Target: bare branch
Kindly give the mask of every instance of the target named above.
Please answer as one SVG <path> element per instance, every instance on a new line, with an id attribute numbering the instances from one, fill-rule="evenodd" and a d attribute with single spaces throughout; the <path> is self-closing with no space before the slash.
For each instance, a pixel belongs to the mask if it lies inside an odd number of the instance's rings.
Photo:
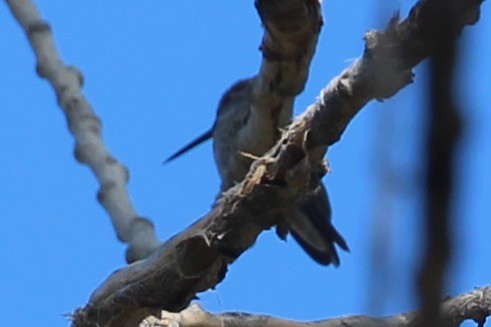
<path id="1" fill-rule="evenodd" d="M 272 119 L 277 119 L 281 122 L 272 125 L 284 127 L 290 122 L 293 112 L 293 104 L 295 96 L 302 92 L 308 77 L 310 64 L 316 49 L 319 34 L 323 23 L 319 0 L 295 0 L 291 1 L 273 0 L 256 0 L 255 5 L 264 27 L 265 31 L 260 48 L 263 58 L 259 74 L 254 80 L 253 94 L 251 102 L 258 113 L 265 113 L 259 118 L 266 122 Z M 267 117 L 280 113 L 287 114 L 283 117 L 269 118 Z"/>
<path id="2" fill-rule="evenodd" d="M 359 327 L 400 327 L 413 326 L 419 312 L 402 313 L 386 317 L 373 317 L 362 315 L 352 315 L 317 321 L 305 322 L 293 321 L 269 316 L 235 312 L 219 314 L 212 314 L 203 310 L 198 304 L 194 303 L 184 310 L 178 313 L 163 311 L 158 317 L 148 317 L 141 323 L 140 327 L 236 327 Z M 449 299 L 440 304 L 443 326 L 448 327 L 458 326 L 466 320 L 473 320 L 477 322 L 481 322 L 491 315 L 491 286 L 486 286 Z"/>
<path id="3" fill-rule="evenodd" d="M 256 0 L 255 4 L 264 26 L 265 32 L 260 49 L 263 54 L 263 61 L 260 69 L 259 84 L 261 88 L 258 92 L 257 99 L 263 103 L 271 104 L 274 100 L 271 96 L 294 96 L 303 91 L 308 76 L 310 63 L 315 51 L 320 31 L 323 23 L 321 14 L 320 1 L 316 0 L 295 0 L 291 1 L 271 0 Z"/>
<path id="4" fill-rule="evenodd" d="M 390 97 L 411 81 L 412 75 L 410 68 L 432 53 L 435 35 L 430 34 L 432 15 L 440 15 L 435 11 L 426 11 L 432 8 L 424 5 L 426 1 L 417 3 L 406 20 L 399 22 L 394 18 L 385 31 L 372 31 L 367 34 L 365 54 L 330 83 L 322 92 L 317 102 L 292 124 L 275 147 L 263 157 L 255 161 L 244 181 L 229 190 L 217 202 L 211 212 L 184 231 L 170 239 L 150 257 L 113 273 L 92 296 L 87 306 L 77 311 L 74 316 L 73 326 L 134 326 L 149 314 L 158 312 L 162 308 L 169 311 L 179 311 L 185 308 L 197 293 L 213 287 L 224 278 L 228 265 L 253 244 L 259 233 L 277 223 L 277 213 L 286 205 L 300 200 L 309 189 L 310 176 L 315 174 L 328 146 L 336 142 L 352 118 L 370 99 Z M 459 13 L 466 18 L 461 20 L 460 29 L 466 24 L 475 22 L 479 15 L 481 0 L 461 0 Z"/>
<path id="5" fill-rule="evenodd" d="M 139 216 L 132 204 L 126 188 L 129 177 L 129 170 L 110 154 L 103 142 L 101 131 L 101 123 L 81 90 L 83 82 L 82 74 L 75 67 L 64 64 L 57 51 L 49 24 L 43 20 L 38 10 L 30 0 L 6 0 L 8 6 L 25 33 L 37 58 L 36 70 L 39 76 L 47 79 L 54 90 L 59 104 L 66 117 L 68 127 L 76 142 L 74 153 L 76 160 L 87 165 L 92 170 L 100 185 L 97 198 L 110 216 L 118 238 L 129 245 L 126 254 L 127 261 L 130 262 L 147 257 L 160 245 L 152 222 L 146 218 Z"/>
<path id="6" fill-rule="evenodd" d="M 314 117 L 312 129 L 317 132 L 310 135 L 308 144 L 309 148 L 321 145 L 326 146 L 332 145 L 339 140 L 348 123 L 366 103 L 374 99 L 381 101 L 394 95 L 401 89 L 412 81 L 412 74 L 411 69 L 434 52 L 438 37 L 433 28 L 433 20 L 441 18 L 441 13 L 434 4 L 434 0 L 420 0 L 413 6 L 407 18 L 400 23 L 398 15 L 392 19 L 385 31 L 369 31 L 365 36 L 366 45 L 364 55 L 331 82 L 321 95 L 316 105 L 321 105 L 329 109 L 315 112 L 319 117 Z M 481 0 L 457 0 L 456 5 L 459 15 L 455 29 L 450 31 L 453 38 L 457 36 L 465 25 L 473 25 L 479 18 Z"/>

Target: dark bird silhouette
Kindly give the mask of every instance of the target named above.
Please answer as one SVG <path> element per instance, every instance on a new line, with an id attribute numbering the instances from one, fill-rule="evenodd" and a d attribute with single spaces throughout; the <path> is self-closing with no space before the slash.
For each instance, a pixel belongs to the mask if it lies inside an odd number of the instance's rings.
<path id="1" fill-rule="evenodd" d="M 276 143 L 280 136 L 280 129 L 286 127 L 292 120 L 291 103 L 282 105 L 269 112 L 259 112 L 252 102 L 255 83 L 255 78 L 250 78 L 236 83 L 223 95 L 218 106 L 216 118 L 213 127 L 170 156 L 165 162 L 169 162 L 208 139 L 213 138 L 213 145 L 214 157 L 221 180 L 221 192 L 225 191 L 238 182 L 242 181 L 249 170 L 252 160 L 249 156 L 244 156 L 244 153 L 259 157 L 265 153 Z M 319 187 L 309 195 L 304 203 L 293 206 L 285 210 L 283 220 L 277 227 L 277 235 L 284 240 L 289 232 L 305 251 L 318 263 L 324 265 L 332 264 L 338 266 L 340 262 L 335 244 L 344 250 L 349 251 L 347 244 L 343 238 L 331 223 L 331 205 L 323 183 L 319 181 Z"/>

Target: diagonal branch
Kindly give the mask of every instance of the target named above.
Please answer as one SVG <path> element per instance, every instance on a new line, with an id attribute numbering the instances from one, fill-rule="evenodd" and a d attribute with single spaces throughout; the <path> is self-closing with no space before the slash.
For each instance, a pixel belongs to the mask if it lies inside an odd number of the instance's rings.
<path id="1" fill-rule="evenodd" d="M 43 20 L 36 6 L 29 0 L 6 0 L 7 5 L 26 34 L 37 59 L 36 69 L 39 76 L 47 79 L 53 88 L 60 106 L 67 120 L 68 127 L 75 140 L 75 146 L 74 155 L 76 160 L 86 165 L 91 169 L 99 183 L 100 188 L 97 194 L 97 199 L 108 213 L 111 219 L 119 240 L 129 244 L 126 253 L 127 262 L 130 262 L 147 257 L 160 245 L 156 235 L 153 223 L 146 218 L 139 216 L 130 199 L 126 187 L 129 177 L 129 170 L 111 154 L 104 144 L 101 131 L 102 127 L 100 121 L 82 92 L 83 76 L 75 67 L 66 65 L 59 56 L 49 24 Z"/>
<path id="2" fill-rule="evenodd" d="M 179 311 L 186 307 L 197 293 L 213 287 L 224 278 L 228 265 L 253 244 L 260 232 L 274 225 L 278 211 L 287 204 L 299 200 L 308 189 L 309 178 L 316 170 L 328 146 L 338 141 L 349 122 L 369 100 L 388 98 L 412 81 L 411 67 L 432 54 L 437 35 L 431 32 L 431 21 L 441 13 L 431 6 L 431 0 L 418 2 L 411 11 L 407 19 L 399 22 L 397 17 L 392 19 L 385 31 L 374 31 L 367 33 L 365 51 L 362 57 L 329 84 L 314 104 L 290 126 L 276 146 L 264 156 L 254 162 L 245 180 L 222 195 L 210 212 L 187 229 L 169 240 L 150 257 L 114 272 L 94 293 L 85 308 L 78 309 L 73 318 L 73 326 L 135 326 L 146 316 L 158 313 L 160 309 Z M 466 25 L 476 23 L 480 12 L 481 0 L 459 0 L 461 20 L 455 35 Z"/>
<path id="3" fill-rule="evenodd" d="M 139 327 L 169 327 L 173 326 L 186 327 L 283 327 L 382 327 L 400 327 L 413 326 L 418 316 L 418 312 L 403 313 L 385 317 L 374 317 L 362 315 L 352 315 L 323 320 L 307 322 L 298 322 L 270 316 L 235 312 L 219 314 L 212 314 L 203 310 L 198 304 L 194 303 L 184 310 L 178 313 L 163 311 L 158 317 L 148 317 L 141 323 Z M 481 323 L 491 314 L 491 286 L 486 286 L 448 299 L 440 304 L 442 327 L 453 327 L 458 326 L 466 320 L 472 320 Z"/>

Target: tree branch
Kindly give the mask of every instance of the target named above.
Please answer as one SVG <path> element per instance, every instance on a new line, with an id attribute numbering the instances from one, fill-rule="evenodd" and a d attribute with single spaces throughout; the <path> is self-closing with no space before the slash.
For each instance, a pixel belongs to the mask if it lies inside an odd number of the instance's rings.
<path id="1" fill-rule="evenodd" d="M 457 10 L 456 1 L 440 0 L 432 4 L 441 14 L 433 20 L 432 27 L 437 38 L 435 44 L 435 52 L 430 61 L 430 87 L 428 91 L 429 105 L 429 130 L 427 136 L 426 154 L 428 163 L 426 168 L 425 203 L 426 218 L 425 245 L 426 250 L 418 280 L 421 313 L 418 326 L 441 326 L 440 300 L 446 276 L 446 269 L 451 257 L 453 229 L 454 224 L 451 218 L 451 197 L 453 189 L 453 163 L 456 153 L 456 148 L 463 124 L 458 107 L 455 104 L 454 74 L 456 66 L 458 47 L 452 31 L 457 30 L 458 19 L 459 15 Z"/>
<path id="2" fill-rule="evenodd" d="M 290 122 L 293 114 L 293 104 L 295 96 L 302 92 L 308 77 L 310 64 L 315 52 L 320 31 L 323 23 L 321 9 L 319 0 L 296 0 L 292 1 L 274 0 L 256 0 L 255 5 L 264 27 L 265 31 L 260 48 L 263 58 L 258 76 L 254 79 L 253 93 L 251 103 L 256 107 L 257 111 L 269 114 L 271 111 L 288 113 L 287 117 L 276 118 L 286 120 L 286 124 L 279 126 L 284 126 Z M 277 122 L 274 126 L 278 126 Z"/>
<path id="3" fill-rule="evenodd" d="M 349 122 L 364 105 L 373 98 L 383 99 L 393 95 L 412 80 L 411 67 L 432 53 L 436 35 L 431 33 L 431 19 L 440 14 L 427 4 L 432 1 L 421 1 L 414 6 L 407 19 L 401 22 L 394 17 L 385 31 L 367 32 L 365 54 L 329 84 L 322 92 L 317 102 L 313 105 L 290 126 L 276 146 L 264 156 L 254 162 L 244 181 L 224 193 L 210 212 L 187 229 L 169 240 L 150 257 L 115 272 L 94 292 L 86 307 L 78 310 L 73 317 L 73 326 L 135 326 L 147 315 L 158 313 L 161 308 L 170 311 L 179 311 L 186 307 L 197 293 L 213 287 L 224 278 L 228 265 L 253 244 L 259 233 L 277 223 L 277 214 L 284 206 L 300 199 L 309 191 L 310 177 L 317 174 L 319 165 L 329 145 L 337 142 Z M 465 25 L 477 22 L 481 1 L 476 0 L 460 0 L 460 21 L 458 33 Z"/>
<path id="4" fill-rule="evenodd" d="M 411 69 L 424 59 L 434 53 L 439 36 L 433 28 L 433 20 L 441 19 L 442 14 L 438 9 L 439 1 L 431 0 L 421 0 L 414 5 L 406 19 L 399 23 L 399 16 L 393 17 L 385 31 L 370 30 L 365 36 L 365 51 L 363 57 L 357 60 L 347 69 L 337 77 L 322 91 L 317 105 L 323 106 L 328 109 L 314 112 L 319 117 L 314 117 L 312 129 L 320 132 L 309 135 L 308 145 L 309 149 L 321 145 L 331 145 L 338 141 L 351 119 L 371 100 L 376 99 L 380 101 L 394 95 L 407 84 L 412 83 L 413 76 Z M 449 31 L 451 37 L 456 37 L 461 31 L 464 26 L 476 23 L 479 18 L 481 0 L 457 0 L 456 5 L 456 10 L 459 14 L 454 29 Z"/>
<path id="5" fill-rule="evenodd" d="M 320 4 L 320 0 L 294 0 L 290 1 L 276 0 L 256 0 L 255 5 L 264 27 L 265 31 L 260 48 L 263 58 L 258 78 L 259 88 L 256 95 L 256 101 L 271 106 L 272 102 L 279 101 L 283 97 L 289 97 L 297 95 L 302 92 L 308 77 L 309 69 L 317 44 L 319 34 L 323 23 Z"/>
<path id="6" fill-rule="evenodd" d="M 400 327 L 413 326 L 419 315 L 418 312 L 403 313 L 385 317 L 373 317 L 362 315 L 352 315 L 318 321 L 304 322 L 292 321 L 265 315 L 258 315 L 235 312 L 219 314 L 212 314 L 204 311 L 198 304 L 194 303 L 179 313 L 164 311 L 157 317 L 148 317 L 138 326 L 143 327 L 267 327 L 382 327 Z M 486 286 L 445 300 L 440 306 L 443 327 L 449 327 L 458 326 L 466 320 L 473 320 L 479 323 L 485 321 L 486 317 L 491 316 L 491 286 Z"/>
<path id="7" fill-rule="evenodd" d="M 75 146 L 74 155 L 76 160 L 90 167 L 99 183 L 100 189 L 97 194 L 97 199 L 108 213 L 111 219 L 119 240 L 128 244 L 126 256 L 128 262 L 132 262 L 149 256 L 160 244 L 156 235 L 153 223 L 148 219 L 138 215 L 130 200 L 126 187 L 129 177 L 129 170 L 109 152 L 102 139 L 100 119 L 96 115 L 82 92 L 83 77 L 79 70 L 74 67 L 64 64 L 57 51 L 49 24 L 43 20 L 36 6 L 29 0 L 5 0 L 14 16 L 23 29 L 37 58 L 36 71 L 41 78 L 46 78 L 54 90 L 58 103 L 65 115 L 68 127 L 75 140 Z"/>

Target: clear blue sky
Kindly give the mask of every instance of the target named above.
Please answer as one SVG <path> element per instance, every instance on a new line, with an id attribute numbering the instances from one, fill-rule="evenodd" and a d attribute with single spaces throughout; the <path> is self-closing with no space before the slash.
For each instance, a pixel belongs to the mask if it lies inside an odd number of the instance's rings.
<path id="1" fill-rule="evenodd" d="M 213 124 L 216 105 L 223 91 L 238 79 L 257 73 L 261 57 L 258 48 L 262 32 L 252 1 L 144 1 L 36 1 L 45 18 L 51 23 L 63 60 L 80 68 L 85 77 L 84 92 L 103 122 L 106 145 L 131 171 L 129 190 L 139 213 L 153 219 L 161 239 L 167 239 L 207 212 L 218 190 L 219 181 L 214 166 L 210 142 L 164 167 L 161 160 Z M 413 290 L 415 266 L 422 243 L 420 181 L 424 159 L 420 144 L 424 129 L 424 69 L 419 68 L 415 83 L 384 104 L 373 103 L 360 113 L 328 154 L 333 172 L 325 178 L 333 203 L 335 224 L 350 244 L 351 254 L 341 253 L 341 268 L 322 267 L 314 263 L 293 241 L 280 242 L 272 231 L 263 233 L 254 247 L 231 266 L 226 279 L 213 291 L 202 294 L 200 304 L 214 312 L 236 310 L 309 320 L 354 313 L 388 314 L 416 308 Z M 107 215 L 95 200 L 98 185 L 89 170 L 73 160 L 73 142 L 50 86 L 34 74 L 34 57 L 25 37 L 5 6 L 0 9 L 1 77 L 4 85 L 0 90 L 0 149 L 3 158 L 0 168 L 0 261 L 0 315 L 4 325 L 28 325 L 34 319 L 39 326 L 67 326 L 62 314 L 85 304 L 91 292 L 114 270 L 124 265 L 124 245 L 118 242 Z M 491 140 L 491 17 L 490 4 L 486 1 L 479 25 L 466 30 L 459 90 L 467 124 L 457 163 L 459 189 L 454 202 L 458 245 L 447 291 L 453 294 L 491 283 L 490 233 L 491 229 Z M 297 114 L 315 99 L 320 89 L 363 51 L 362 34 L 372 27 L 380 27 L 397 8 L 405 15 L 412 1 L 384 2 L 374 6 L 370 0 L 324 1 L 325 23 L 307 87 L 296 103 Z M 374 230 L 387 237 L 389 250 L 386 255 L 373 255 Z M 372 265 L 387 267 L 377 287 L 378 306 L 369 305 L 374 300 Z M 387 180 L 397 181 L 385 188 Z"/>

